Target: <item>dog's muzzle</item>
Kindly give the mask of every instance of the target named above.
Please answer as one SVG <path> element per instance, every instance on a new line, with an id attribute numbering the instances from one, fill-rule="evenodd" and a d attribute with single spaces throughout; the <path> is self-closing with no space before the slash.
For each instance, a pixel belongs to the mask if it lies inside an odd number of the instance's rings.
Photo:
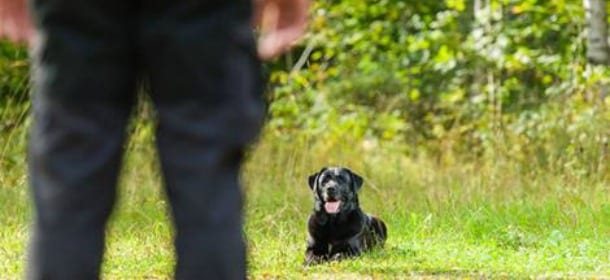
<path id="1" fill-rule="evenodd" d="M 338 196 L 339 196 L 336 188 L 334 187 L 330 187 L 326 189 L 324 203 L 324 207 L 327 213 L 331 214 L 335 214 L 339 212 L 341 207 L 342 201 Z"/>

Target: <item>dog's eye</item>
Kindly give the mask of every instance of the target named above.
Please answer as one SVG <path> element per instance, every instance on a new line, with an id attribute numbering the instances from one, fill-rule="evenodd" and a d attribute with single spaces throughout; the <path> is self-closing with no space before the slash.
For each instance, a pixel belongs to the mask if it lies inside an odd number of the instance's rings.
<path id="1" fill-rule="evenodd" d="M 330 177 L 329 176 L 326 176 L 322 177 L 321 181 L 323 184 L 328 182 L 330 179 Z"/>
<path id="2" fill-rule="evenodd" d="M 343 176 L 337 176 L 336 178 L 337 182 L 341 183 L 345 183 L 346 180 L 345 179 Z"/>

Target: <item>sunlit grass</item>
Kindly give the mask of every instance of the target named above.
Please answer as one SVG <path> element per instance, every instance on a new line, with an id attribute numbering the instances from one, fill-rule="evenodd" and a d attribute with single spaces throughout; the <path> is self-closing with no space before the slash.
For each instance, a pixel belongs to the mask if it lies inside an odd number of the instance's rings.
<path id="1" fill-rule="evenodd" d="M 250 254 L 249 271 L 251 278 L 311 279 L 400 278 L 412 276 L 515 278 L 538 276 L 561 277 L 610 277 L 610 208 L 608 186 L 602 179 L 539 170 L 521 171 L 524 167 L 500 158 L 473 163 L 438 164 L 428 158 L 407 156 L 392 145 L 372 147 L 347 139 L 322 140 L 303 137 L 281 137 L 267 132 L 249 154 L 243 173 L 247 203 L 245 210 L 247 219 L 245 231 Z M 173 260 L 171 232 L 151 140 L 146 126 L 135 128 L 133 141 L 129 143 L 121 185 L 121 195 L 108 230 L 108 249 L 103 269 L 105 279 L 171 279 Z M 306 176 L 325 165 L 346 165 L 362 175 L 366 181 L 360 197 L 364 209 L 383 218 L 389 227 L 389 238 L 385 248 L 356 259 L 306 268 L 302 266 L 306 235 L 305 221 L 312 208 L 311 195 L 306 183 Z M 0 149 L 11 152 L 13 160 L 7 161 L 7 151 L 2 156 L 0 179 L 0 279 L 20 278 L 23 273 L 29 214 L 25 158 L 13 156 L 24 152 L 22 133 L 1 134 Z"/>

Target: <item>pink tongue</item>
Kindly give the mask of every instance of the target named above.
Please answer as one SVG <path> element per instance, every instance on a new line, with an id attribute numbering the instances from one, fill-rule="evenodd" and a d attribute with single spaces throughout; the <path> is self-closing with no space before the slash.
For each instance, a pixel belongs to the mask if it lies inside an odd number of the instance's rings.
<path id="1" fill-rule="evenodd" d="M 339 212 L 339 208 L 341 203 L 341 201 L 336 201 L 332 202 L 326 202 L 324 206 L 327 213 L 329 213 L 334 214 Z"/>

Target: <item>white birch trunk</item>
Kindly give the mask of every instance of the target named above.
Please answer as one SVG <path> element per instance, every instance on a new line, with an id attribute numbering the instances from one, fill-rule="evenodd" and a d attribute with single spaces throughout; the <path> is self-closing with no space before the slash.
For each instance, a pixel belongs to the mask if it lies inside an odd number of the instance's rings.
<path id="1" fill-rule="evenodd" d="M 594 64 L 603 64 L 607 65 L 610 64 L 610 50 L 608 46 L 608 34 L 606 18 L 606 0 L 583 0 L 586 15 L 587 33 L 587 59 Z"/>

